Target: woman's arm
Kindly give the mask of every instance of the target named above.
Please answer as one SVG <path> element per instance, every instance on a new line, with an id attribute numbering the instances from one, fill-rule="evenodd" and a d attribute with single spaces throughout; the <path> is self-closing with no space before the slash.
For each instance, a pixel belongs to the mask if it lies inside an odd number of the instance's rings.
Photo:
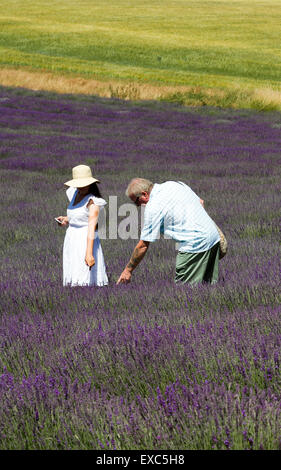
<path id="1" fill-rule="evenodd" d="M 95 232 L 98 220 L 99 212 L 99 206 L 97 206 L 92 202 L 94 201 L 90 201 L 88 206 L 87 206 L 89 210 L 88 233 L 87 238 L 87 245 L 85 259 L 86 264 L 89 266 L 89 270 L 95 264 L 95 260 L 93 254 L 93 248 L 94 244 Z"/>

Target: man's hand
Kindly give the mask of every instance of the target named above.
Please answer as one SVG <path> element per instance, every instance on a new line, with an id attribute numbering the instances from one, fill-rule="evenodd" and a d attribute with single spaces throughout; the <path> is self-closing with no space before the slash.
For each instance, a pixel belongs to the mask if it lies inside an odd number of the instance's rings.
<path id="1" fill-rule="evenodd" d="M 126 284 L 130 283 L 132 275 L 132 274 L 127 267 L 126 267 L 120 276 L 117 282 L 117 284 L 123 283 Z"/>
<path id="2" fill-rule="evenodd" d="M 132 275 L 132 271 L 136 268 L 140 261 L 142 260 L 146 253 L 150 242 L 148 242 L 140 240 L 136 246 L 129 262 L 119 278 L 119 279 L 116 284 L 125 283 L 129 283 L 131 280 Z"/>

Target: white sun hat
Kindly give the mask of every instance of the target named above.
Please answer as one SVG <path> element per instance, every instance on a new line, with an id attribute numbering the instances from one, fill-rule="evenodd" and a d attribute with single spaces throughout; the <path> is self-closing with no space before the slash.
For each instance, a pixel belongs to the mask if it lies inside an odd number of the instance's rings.
<path id="1" fill-rule="evenodd" d="M 71 187 L 80 188 L 87 186 L 93 183 L 99 183 L 100 181 L 92 176 L 92 172 L 90 167 L 86 165 L 78 165 L 72 169 L 72 175 L 73 179 L 68 181 L 64 184 Z"/>

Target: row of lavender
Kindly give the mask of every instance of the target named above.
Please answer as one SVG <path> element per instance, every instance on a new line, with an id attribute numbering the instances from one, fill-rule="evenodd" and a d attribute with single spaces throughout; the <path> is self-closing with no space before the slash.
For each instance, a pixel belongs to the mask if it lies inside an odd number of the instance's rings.
<path id="1" fill-rule="evenodd" d="M 281 446 L 280 435 L 280 241 L 279 222 L 280 200 L 280 113 L 256 114 L 249 112 L 212 109 L 188 109 L 152 103 L 140 104 L 73 96 L 58 97 L 54 95 L 1 88 L 0 93 L 0 115 L 1 230 L 0 245 L 1 267 L 0 290 L 0 395 L 1 403 L 0 436 L 1 448 L 18 449 L 277 449 Z M 229 241 L 229 254 L 220 262 L 220 280 L 216 286 L 174 286 L 173 279 L 176 251 L 172 241 L 160 240 L 151 247 L 146 258 L 136 271 L 131 286 L 114 285 L 134 248 L 135 240 L 103 239 L 103 248 L 111 285 L 105 288 L 62 288 L 62 248 L 64 233 L 54 222 L 54 217 L 65 212 L 66 200 L 63 184 L 71 175 L 71 168 L 78 163 L 88 163 L 100 180 L 103 196 L 118 195 L 118 205 L 127 202 L 124 192 L 128 182 L 134 176 L 145 176 L 156 182 L 182 179 L 204 199 L 207 211 L 223 229 Z"/>

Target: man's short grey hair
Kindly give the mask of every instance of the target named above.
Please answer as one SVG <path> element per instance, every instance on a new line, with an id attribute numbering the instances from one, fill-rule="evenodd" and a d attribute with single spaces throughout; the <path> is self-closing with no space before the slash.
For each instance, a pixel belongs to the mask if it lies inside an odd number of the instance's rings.
<path id="1" fill-rule="evenodd" d="M 135 178 L 130 181 L 125 194 L 129 197 L 132 195 L 136 196 L 134 197 L 139 197 L 143 191 L 150 193 L 152 189 L 154 183 L 149 180 L 141 178 Z"/>

